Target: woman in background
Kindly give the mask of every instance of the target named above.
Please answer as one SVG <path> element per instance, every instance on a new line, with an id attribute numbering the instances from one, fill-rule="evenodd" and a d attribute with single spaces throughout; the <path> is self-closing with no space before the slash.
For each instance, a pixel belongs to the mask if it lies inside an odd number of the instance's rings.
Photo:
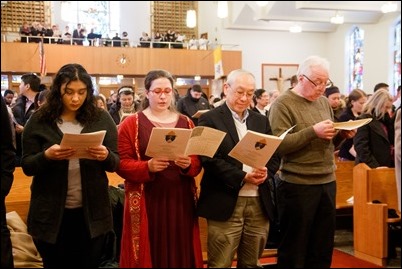
<path id="1" fill-rule="evenodd" d="M 395 135 L 393 122 L 386 120 L 386 116 L 390 108 L 392 108 L 392 103 L 393 99 L 388 90 L 380 89 L 374 93 L 364 106 L 362 111 L 362 115 L 358 117 L 359 119 L 372 118 L 371 122 L 357 129 L 357 132 L 354 138 L 354 147 L 356 151 L 356 164 L 361 163 L 366 163 L 370 168 L 385 167 L 394 167 L 394 137 Z"/>
<path id="2" fill-rule="evenodd" d="M 367 101 L 367 97 L 366 93 L 362 90 L 358 89 L 354 89 L 349 95 L 346 102 L 346 107 L 342 114 L 340 115 L 339 120 L 341 122 L 345 122 L 351 120 L 356 120 L 361 113 L 364 105 Z M 340 161 L 345 161 L 349 160 L 354 161 L 356 156 L 356 152 L 353 145 L 353 138 L 351 139 L 347 139 L 341 144 L 338 155 Z"/>
<path id="3" fill-rule="evenodd" d="M 153 70 L 146 75 L 144 83 L 145 87 L 145 97 L 142 102 L 142 111 L 126 118 L 119 126 L 118 146 L 121 159 L 118 174 L 125 179 L 125 200 L 120 262 L 119 266 L 125 268 L 143 268 L 147 267 L 160 268 L 203 268 L 198 222 L 198 218 L 195 212 L 197 197 L 194 177 L 201 171 L 201 165 L 198 156 L 182 156 L 173 161 L 160 157 L 149 158 L 145 153 L 153 127 L 185 128 L 189 129 L 194 128 L 194 123 L 187 117 L 175 111 L 173 90 L 174 80 L 169 72 L 162 70 Z"/>
<path id="4" fill-rule="evenodd" d="M 113 223 L 108 190 L 108 180 L 106 171 L 112 172 L 116 170 L 119 164 L 119 156 L 117 152 L 117 129 L 108 112 L 96 108 L 93 94 L 94 90 L 91 77 L 81 65 L 75 64 L 67 64 L 62 67 L 55 76 L 50 92 L 47 96 L 47 101 L 31 117 L 25 127 L 23 138 L 23 146 L 22 167 L 25 174 L 33 177 L 31 188 L 31 197 L 28 218 L 28 229 L 43 260 L 44 267 L 70 267 L 98 268 L 102 261 L 109 236 L 113 231 Z M 106 129 L 106 135 L 101 145 L 87 149 L 91 159 L 83 159 L 71 158 L 77 149 L 67 147 L 61 149 L 60 144 L 64 133 L 89 133 Z"/>
<path id="5" fill-rule="evenodd" d="M 135 99 L 135 92 L 133 87 L 131 86 L 123 86 L 119 88 L 116 103 L 112 104 L 109 110 L 109 112 L 113 119 L 116 125 L 119 125 L 128 115 L 133 114 L 138 110 L 139 104 Z"/>

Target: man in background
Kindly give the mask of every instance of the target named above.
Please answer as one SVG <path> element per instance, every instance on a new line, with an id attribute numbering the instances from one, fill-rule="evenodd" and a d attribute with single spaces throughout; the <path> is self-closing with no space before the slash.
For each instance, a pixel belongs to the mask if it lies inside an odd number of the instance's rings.
<path id="1" fill-rule="evenodd" d="M 200 85 L 196 84 L 189 88 L 187 94 L 177 102 L 177 107 L 178 111 L 185 115 L 186 115 L 192 119 L 195 125 L 198 125 L 198 119 L 192 117 L 197 111 L 202 110 L 210 109 L 210 106 L 208 101 L 206 98 L 202 97 L 202 89 Z"/>
<path id="2" fill-rule="evenodd" d="M 41 82 L 40 78 L 36 75 L 32 73 L 29 73 L 22 75 L 21 80 L 19 87 L 20 94 L 16 101 L 16 102 L 12 109 L 15 121 L 16 143 L 16 166 L 21 166 L 22 149 L 21 140 L 24 127 L 26 123 L 32 114 L 35 110 L 35 97 L 40 91 L 40 86 Z"/>

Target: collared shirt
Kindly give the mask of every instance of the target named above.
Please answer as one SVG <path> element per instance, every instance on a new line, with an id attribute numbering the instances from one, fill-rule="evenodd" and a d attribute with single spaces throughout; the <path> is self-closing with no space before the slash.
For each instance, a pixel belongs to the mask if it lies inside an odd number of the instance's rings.
<path id="1" fill-rule="evenodd" d="M 237 113 L 232 110 L 229 108 L 232 114 L 236 128 L 238 135 L 239 139 L 241 140 L 247 132 L 247 128 L 246 121 L 249 115 L 249 111 L 247 109 L 244 113 L 244 117 L 241 120 Z M 258 186 L 249 183 L 245 183 L 239 192 L 239 196 L 246 197 L 252 197 L 259 196 L 258 190 Z M 242 170 L 246 172 L 251 172 L 253 168 L 247 165 L 243 164 L 243 168 Z"/>

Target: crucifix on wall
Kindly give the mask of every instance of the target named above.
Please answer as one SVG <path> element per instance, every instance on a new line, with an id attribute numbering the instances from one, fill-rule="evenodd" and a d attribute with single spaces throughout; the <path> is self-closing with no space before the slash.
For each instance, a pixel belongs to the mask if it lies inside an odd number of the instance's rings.
<path id="1" fill-rule="evenodd" d="M 291 77 L 297 73 L 298 64 L 262 64 L 262 85 L 265 90 L 272 90 L 277 89 L 282 92 L 290 87 L 290 81 Z"/>

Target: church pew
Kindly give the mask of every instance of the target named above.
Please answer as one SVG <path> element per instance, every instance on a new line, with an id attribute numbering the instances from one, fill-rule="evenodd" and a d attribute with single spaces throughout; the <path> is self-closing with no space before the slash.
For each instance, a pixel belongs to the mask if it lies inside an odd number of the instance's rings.
<path id="1" fill-rule="evenodd" d="M 16 167 L 14 173 L 14 179 L 13 184 L 9 193 L 6 198 L 6 212 L 16 211 L 23 221 L 26 223 L 27 219 L 28 209 L 29 211 L 30 193 L 30 186 L 32 181 L 32 177 L 25 175 L 21 167 Z M 124 182 L 124 179 L 117 175 L 117 173 L 113 173 L 107 172 L 107 175 L 109 179 L 109 185 L 116 186 L 119 184 Z"/>
<path id="2" fill-rule="evenodd" d="M 354 255 L 358 258 L 384 267 L 387 263 L 388 247 L 388 223 L 401 222 L 400 213 L 398 211 L 399 218 L 388 218 L 388 209 L 393 209 L 398 210 L 397 190 L 396 185 L 395 172 L 395 168 L 373 169 L 362 163 L 355 166 L 353 173 L 354 180 L 353 181 L 354 205 L 353 219 L 354 225 Z M 374 199 L 382 203 L 373 203 Z"/>

